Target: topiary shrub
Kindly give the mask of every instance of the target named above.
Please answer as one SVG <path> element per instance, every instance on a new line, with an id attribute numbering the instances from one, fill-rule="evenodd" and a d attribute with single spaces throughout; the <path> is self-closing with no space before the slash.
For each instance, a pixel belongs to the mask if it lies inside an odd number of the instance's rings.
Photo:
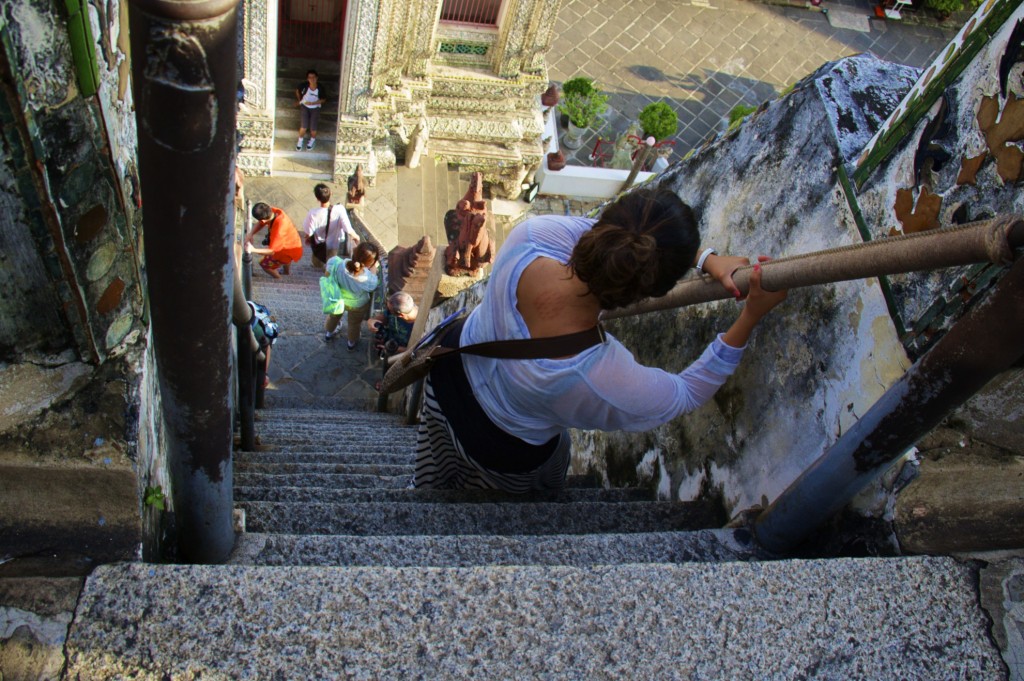
<path id="1" fill-rule="evenodd" d="M 573 92 L 566 95 L 558 105 L 558 110 L 568 116 L 569 120 L 578 128 L 588 128 L 592 126 L 598 117 L 606 111 L 608 97 L 595 89 L 591 94 L 586 95 Z"/>
<path id="2" fill-rule="evenodd" d="M 637 118 L 642 129 L 644 138 L 653 136 L 657 142 L 672 137 L 678 131 L 678 115 L 669 105 L 663 102 L 655 102 L 645 106 Z"/>
<path id="3" fill-rule="evenodd" d="M 562 91 L 564 98 L 574 94 L 582 96 L 589 96 L 598 92 L 592 78 L 581 76 L 577 76 L 564 82 L 562 86 Z"/>

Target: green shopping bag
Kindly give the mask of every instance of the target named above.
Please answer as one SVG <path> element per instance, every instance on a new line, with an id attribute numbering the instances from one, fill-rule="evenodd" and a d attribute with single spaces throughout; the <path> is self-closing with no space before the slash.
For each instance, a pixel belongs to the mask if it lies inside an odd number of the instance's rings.
<path id="1" fill-rule="evenodd" d="M 320 278 L 320 288 L 322 303 L 322 309 L 325 314 L 341 315 L 345 311 L 344 302 L 342 299 L 342 291 L 336 279 L 335 272 L 342 259 L 338 258 L 332 258 L 333 263 L 333 267 L 329 265 L 327 275 Z"/>

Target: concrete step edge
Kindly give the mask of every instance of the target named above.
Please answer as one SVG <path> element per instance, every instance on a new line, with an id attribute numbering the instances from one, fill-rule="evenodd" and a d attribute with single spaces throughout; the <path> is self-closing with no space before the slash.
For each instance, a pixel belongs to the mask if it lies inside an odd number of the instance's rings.
<path id="1" fill-rule="evenodd" d="M 657 564 L 585 567 L 523 566 L 444 568 L 214 566 L 125 563 L 98 566 L 86 580 L 66 639 L 67 678 L 112 679 L 135 678 L 385 678 L 396 674 L 418 678 L 472 678 L 485 669 L 490 678 L 701 678 L 792 678 L 804 670 L 815 678 L 1005 678 L 1007 672 L 989 632 L 990 621 L 978 604 L 975 569 L 948 557 Z"/>
<path id="2" fill-rule="evenodd" d="M 476 567 L 510 565 L 588 566 L 651 563 L 716 562 L 763 559 L 768 556 L 738 530 L 699 530 L 690 532 L 663 532 L 620 534 L 542 535 L 448 535 L 388 536 L 296 535 L 248 533 L 239 537 L 229 563 L 247 565 L 317 565 L 405 567 Z"/>

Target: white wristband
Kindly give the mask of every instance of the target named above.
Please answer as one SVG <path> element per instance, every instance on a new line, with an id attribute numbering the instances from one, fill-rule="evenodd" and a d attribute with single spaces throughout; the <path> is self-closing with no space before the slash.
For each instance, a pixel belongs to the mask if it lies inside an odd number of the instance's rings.
<path id="1" fill-rule="evenodd" d="M 713 254 L 717 254 L 717 251 L 713 248 L 706 248 L 700 255 L 696 267 L 700 273 L 704 273 L 703 266 L 708 256 Z"/>

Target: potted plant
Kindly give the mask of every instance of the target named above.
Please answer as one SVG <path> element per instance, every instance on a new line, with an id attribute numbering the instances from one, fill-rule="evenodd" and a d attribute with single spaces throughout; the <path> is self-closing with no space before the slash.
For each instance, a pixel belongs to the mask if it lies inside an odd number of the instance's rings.
<path id="1" fill-rule="evenodd" d="M 563 141 L 566 147 L 577 150 L 582 144 L 582 135 L 584 130 L 593 126 L 598 117 L 606 111 L 608 97 L 597 90 L 589 79 L 582 79 L 587 81 L 591 89 L 588 93 L 572 88 L 567 94 L 563 88 L 564 97 L 558 105 L 558 110 L 568 117 L 567 131 Z"/>
<path id="2" fill-rule="evenodd" d="M 581 95 L 589 95 L 597 92 L 592 79 L 584 76 L 577 76 L 567 80 L 562 84 L 561 93 L 562 98 L 574 93 Z M 562 128 L 566 128 L 568 124 L 568 116 L 564 113 L 560 113 L 559 123 Z"/>
<path id="3" fill-rule="evenodd" d="M 645 106 L 639 115 L 638 120 L 643 133 L 643 138 L 654 137 L 656 141 L 661 141 L 674 136 L 678 129 L 678 115 L 668 104 L 658 101 Z"/>

